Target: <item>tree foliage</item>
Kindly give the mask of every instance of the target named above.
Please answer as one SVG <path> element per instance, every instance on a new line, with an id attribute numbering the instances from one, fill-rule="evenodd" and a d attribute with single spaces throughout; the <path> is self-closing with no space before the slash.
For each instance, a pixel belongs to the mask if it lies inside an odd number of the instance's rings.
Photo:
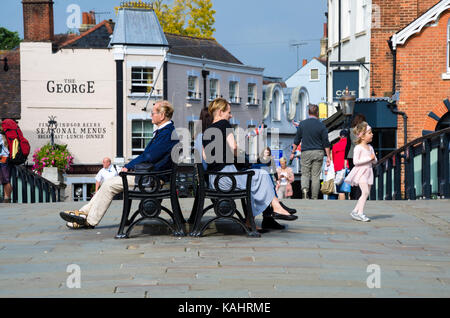
<path id="1" fill-rule="evenodd" d="M 10 31 L 6 28 L 0 27 L 0 50 L 11 50 L 15 48 L 19 45 L 21 40 L 20 40 L 18 32 L 14 32 Z"/>
<path id="2" fill-rule="evenodd" d="M 211 0 L 173 0 L 171 5 L 166 3 L 165 0 L 156 0 L 153 5 L 155 12 L 164 31 L 170 33 L 206 38 L 212 38 L 215 29 L 213 26 L 215 22 L 214 14 L 217 12 L 212 9 L 212 5 Z"/>

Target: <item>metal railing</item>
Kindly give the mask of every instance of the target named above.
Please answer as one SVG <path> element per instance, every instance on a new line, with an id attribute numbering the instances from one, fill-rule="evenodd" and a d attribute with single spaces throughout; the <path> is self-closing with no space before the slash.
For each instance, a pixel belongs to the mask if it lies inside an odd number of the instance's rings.
<path id="1" fill-rule="evenodd" d="M 60 187 L 54 184 L 29 170 L 24 166 L 11 166 L 11 184 L 12 188 L 11 201 L 13 203 L 33 203 L 56 202 L 61 202 Z"/>
<path id="2" fill-rule="evenodd" d="M 450 128 L 441 130 L 419 138 L 392 152 L 380 160 L 374 168 L 374 184 L 371 189 L 370 200 L 400 200 L 405 199 L 410 200 L 440 198 L 450 198 L 449 152 L 450 132 Z"/>

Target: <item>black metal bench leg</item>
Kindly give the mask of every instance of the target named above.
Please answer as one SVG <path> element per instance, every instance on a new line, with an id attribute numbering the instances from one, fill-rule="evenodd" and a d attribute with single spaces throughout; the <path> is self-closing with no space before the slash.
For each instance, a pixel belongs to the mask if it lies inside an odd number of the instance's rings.
<path id="1" fill-rule="evenodd" d="M 188 223 L 190 224 L 194 224 L 198 206 L 198 195 L 196 195 L 194 201 L 193 207 L 191 211 L 191 213 L 188 219 Z"/>
<path id="2" fill-rule="evenodd" d="M 121 221 L 117 235 L 116 234 L 115 238 L 120 239 L 126 238 L 128 237 L 124 232 L 125 227 L 128 223 L 128 218 L 131 208 L 132 200 L 125 198 L 124 199 L 123 203 L 124 201 L 122 216 Z"/>
<path id="3" fill-rule="evenodd" d="M 175 236 L 185 236 L 186 234 L 184 227 L 185 221 L 183 216 L 181 212 L 181 208 L 179 204 L 178 198 L 172 196 L 171 198 L 171 202 L 173 213 L 175 224 L 174 224 L 176 229 L 177 229 L 174 233 Z"/>
<path id="4" fill-rule="evenodd" d="M 252 211 L 251 204 L 250 200 L 246 199 L 241 199 L 242 204 L 242 208 L 243 208 L 246 219 L 250 224 L 250 228 L 248 234 L 248 236 L 253 237 L 261 237 L 261 235 L 256 229 L 256 225 L 254 217 Z"/>
<path id="5" fill-rule="evenodd" d="M 196 207 L 197 208 L 191 212 L 195 213 L 194 218 L 194 224 L 192 230 L 189 234 L 191 236 L 197 236 L 195 237 L 201 236 L 201 230 L 200 232 L 201 224 L 201 219 L 203 214 L 203 210 L 205 198 L 202 194 L 198 194 L 198 196 L 195 201 L 197 201 Z"/>

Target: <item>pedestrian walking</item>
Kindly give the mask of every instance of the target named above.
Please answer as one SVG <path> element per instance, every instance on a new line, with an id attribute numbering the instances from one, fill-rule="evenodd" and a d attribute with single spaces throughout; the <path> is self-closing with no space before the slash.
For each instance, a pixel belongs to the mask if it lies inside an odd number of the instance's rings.
<path id="1" fill-rule="evenodd" d="M 356 126 L 353 130 L 356 137 L 356 145 L 354 149 L 353 160 L 354 166 L 347 177 L 345 178 L 345 182 L 349 183 L 353 186 L 359 186 L 361 191 L 361 195 L 355 207 L 351 213 L 351 217 L 356 220 L 366 222 L 371 221 L 364 213 L 364 208 L 370 192 L 370 189 L 373 184 L 374 179 L 373 172 L 373 165 L 377 163 L 377 159 L 373 148 L 370 144 L 372 141 L 373 136 L 371 128 L 365 121 Z"/>
<path id="2" fill-rule="evenodd" d="M 293 146 L 293 151 L 290 156 L 290 160 L 293 160 L 297 146 L 302 142 L 301 167 L 301 186 L 303 198 L 307 200 L 311 181 L 311 199 L 318 199 L 320 188 L 320 176 L 325 153 L 326 155 L 326 165 L 329 166 L 331 162 L 330 145 L 328 138 L 328 132 L 326 127 L 319 119 L 319 107 L 311 103 L 308 108 L 309 118 L 299 123 Z"/>
<path id="3" fill-rule="evenodd" d="M 345 159 L 348 159 L 349 169 L 352 169 L 354 166 L 353 160 L 354 154 L 354 149 L 356 145 L 356 141 L 357 137 L 354 133 L 353 130 L 357 125 L 363 122 L 366 122 L 366 118 L 363 114 L 359 113 L 354 115 L 354 117 L 352 121 L 350 130 L 349 135 L 349 141 L 346 146 L 345 155 Z M 361 194 L 359 187 L 355 186 L 351 188 L 350 197 L 351 200 L 358 200 Z"/>
<path id="4" fill-rule="evenodd" d="M 349 167 L 346 159 L 345 158 L 345 151 L 348 140 L 347 139 L 348 135 L 348 131 L 344 129 L 340 131 L 340 139 L 337 143 L 333 145 L 332 150 L 332 158 L 334 167 L 336 174 L 336 180 L 338 196 L 338 200 L 346 200 L 346 193 L 341 188 L 341 184 L 343 184 L 343 180 L 345 176 L 345 173 Z M 339 177 L 343 177 L 341 178 L 338 183 L 337 178 Z"/>

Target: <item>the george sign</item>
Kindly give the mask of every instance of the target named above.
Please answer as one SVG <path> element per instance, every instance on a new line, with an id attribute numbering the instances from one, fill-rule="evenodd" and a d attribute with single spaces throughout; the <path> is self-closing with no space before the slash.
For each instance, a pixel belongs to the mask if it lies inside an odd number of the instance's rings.
<path id="1" fill-rule="evenodd" d="M 46 87 L 48 93 L 55 93 L 59 94 L 63 93 L 68 94 L 92 94 L 96 92 L 94 87 L 95 83 L 94 81 L 88 81 L 80 83 L 77 83 L 75 79 L 66 79 L 62 82 L 52 80 L 48 81 Z"/>
<path id="2" fill-rule="evenodd" d="M 359 98 L 359 70 L 333 70 L 333 101 L 338 102 L 345 93 L 346 88 L 348 87 L 349 91 L 355 98 Z"/>

